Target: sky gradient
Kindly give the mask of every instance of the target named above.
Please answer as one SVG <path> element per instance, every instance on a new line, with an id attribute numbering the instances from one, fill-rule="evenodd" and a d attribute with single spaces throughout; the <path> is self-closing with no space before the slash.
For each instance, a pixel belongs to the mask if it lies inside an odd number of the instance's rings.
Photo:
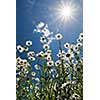
<path id="1" fill-rule="evenodd" d="M 24 45 L 25 43 L 25 41 L 30 40 L 33 42 L 33 46 L 31 48 L 35 51 L 37 52 L 41 50 L 42 46 L 39 40 L 41 34 L 37 34 L 33 32 L 34 29 L 37 23 L 41 22 L 41 21 L 49 25 L 49 30 L 53 32 L 53 34 L 57 34 L 59 31 L 63 36 L 62 44 L 63 43 L 68 42 L 72 43 L 77 41 L 76 40 L 78 36 L 82 31 L 83 33 L 83 4 L 82 0 L 21 0 L 16 0 L 16 43 L 17 45 L 21 44 Z M 59 6 L 62 6 L 61 3 L 62 5 L 62 1 L 63 1 L 63 3 L 70 2 L 75 5 L 75 6 L 77 9 L 77 14 L 73 17 L 75 17 L 75 20 L 70 20 L 70 22 L 66 23 L 60 20 L 62 19 L 57 20 L 58 15 L 55 9 L 58 9 Z M 54 52 L 54 54 L 57 50 L 58 45 L 56 41 L 55 40 L 51 46 L 51 48 Z"/>

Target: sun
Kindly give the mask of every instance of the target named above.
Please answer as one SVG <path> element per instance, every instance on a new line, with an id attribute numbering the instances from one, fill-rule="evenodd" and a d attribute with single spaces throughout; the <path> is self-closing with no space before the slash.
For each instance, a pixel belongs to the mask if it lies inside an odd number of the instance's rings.
<path id="1" fill-rule="evenodd" d="M 58 9 L 58 15 L 59 19 L 63 21 L 63 22 L 67 22 L 73 19 L 75 12 L 74 11 L 75 7 L 74 9 L 72 5 L 66 5 L 68 4 L 64 5 L 63 5 L 59 8 Z"/>
<path id="2" fill-rule="evenodd" d="M 64 7 L 61 12 L 61 15 L 65 17 L 70 17 L 71 15 L 71 7 Z"/>
<path id="3" fill-rule="evenodd" d="M 73 4 L 70 0 L 69 2 L 63 2 L 59 4 L 56 8 L 55 13 L 56 11 L 57 16 L 56 20 L 58 21 L 58 20 L 62 23 L 70 22 L 77 19 L 74 17 L 76 17 L 78 12 L 77 4 L 76 6 L 74 2 Z"/>
<path id="4" fill-rule="evenodd" d="M 72 15 L 71 12 L 72 14 L 71 7 L 67 6 L 63 8 L 62 8 L 60 12 L 63 18 L 64 16 L 66 18 L 71 16 Z"/>

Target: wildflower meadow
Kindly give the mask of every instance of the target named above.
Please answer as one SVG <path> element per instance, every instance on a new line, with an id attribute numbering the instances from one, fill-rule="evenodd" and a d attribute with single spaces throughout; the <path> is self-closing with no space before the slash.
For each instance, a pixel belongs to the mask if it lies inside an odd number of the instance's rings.
<path id="1" fill-rule="evenodd" d="M 66 41 L 63 45 L 62 42 L 63 38 L 63 34 L 58 32 L 59 33 L 56 33 L 50 32 L 48 25 L 43 22 L 39 22 L 36 26 L 36 28 L 32 31 L 35 33 L 41 34 L 41 36 L 39 38 L 39 43 L 42 44 L 42 48 L 41 51 L 38 52 L 34 50 L 35 46 L 32 49 L 33 44 L 32 40 L 28 40 L 24 42 L 25 43 L 20 45 L 20 44 L 16 46 L 16 100 L 83 100 L 83 33 L 80 33 L 75 42 L 71 43 L 69 43 Z M 52 45 L 55 40 L 59 45 L 57 49 L 58 50 L 57 53 L 54 54 L 52 49 L 51 46 Z M 24 52 L 25 56 L 24 59 L 22 56 Z M 55 57 L 56 55 L 56 59 Z"/>

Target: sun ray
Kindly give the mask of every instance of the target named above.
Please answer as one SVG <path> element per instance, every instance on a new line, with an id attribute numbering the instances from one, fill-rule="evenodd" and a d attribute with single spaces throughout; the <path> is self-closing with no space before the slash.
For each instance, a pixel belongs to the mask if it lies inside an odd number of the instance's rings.
<path id="1" fill-rule="evenodd" d="M 61 2 L 61 5 L 60 3 L 56 9 L 55 8 L 55 12 L 57 15 L 57 19 L 60 20 L 62 21 L 60 22 L 67 23 L 65 22 L 70 22 L 72 19 L 72 21 L 75 20 L 76 14 L 77 16 L 78 8 L 76 5 L 69 1 L 70 2 Z"/>

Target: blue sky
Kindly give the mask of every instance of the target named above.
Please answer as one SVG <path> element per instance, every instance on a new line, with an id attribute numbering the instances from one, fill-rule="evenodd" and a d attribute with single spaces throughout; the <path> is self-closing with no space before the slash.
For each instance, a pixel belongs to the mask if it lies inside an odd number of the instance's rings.
<path id="1" fill-rule="evenodd" d="M 39 41 L 40 34 L 34 34 L 33 31 L 35 27 L 35 26 L 38 22 L 42 21 L 48 24 L 50 31 L 54 32 L 55 35 L 58 32 L 62 33 L 62 34 L 64 37 L 62 41 L 63 43 L 68 42 L 73 43 L 71 42 L 75 42 L 79 34 L 79 33 L 83 32 L 83 4 L 82 0 L 16 0 L 16 44 L 25 44 L 26 39 L 27 40 L 31 40 L 33 41 L 33 45 L 32 49 L 36 51 L 37 51 L 41 50 L 41 46 L 42 47 Z M 62 19 L 60 19 L 55 22 L 58 16 L 55 9 L 57 9 L 59 4 L 60 6 L 62 1 L 65 2 L 72 2 L 72 4 L 76 5 L 77 9 L 77 14 L 74 16 L 77 21 L 71 19 L 69 23 L 65 23 L 60 20 Z M 51 45 L 52 50 L 56 51 L 57 49 L 57 44 L 55 41 L 52 46 Z"/>

